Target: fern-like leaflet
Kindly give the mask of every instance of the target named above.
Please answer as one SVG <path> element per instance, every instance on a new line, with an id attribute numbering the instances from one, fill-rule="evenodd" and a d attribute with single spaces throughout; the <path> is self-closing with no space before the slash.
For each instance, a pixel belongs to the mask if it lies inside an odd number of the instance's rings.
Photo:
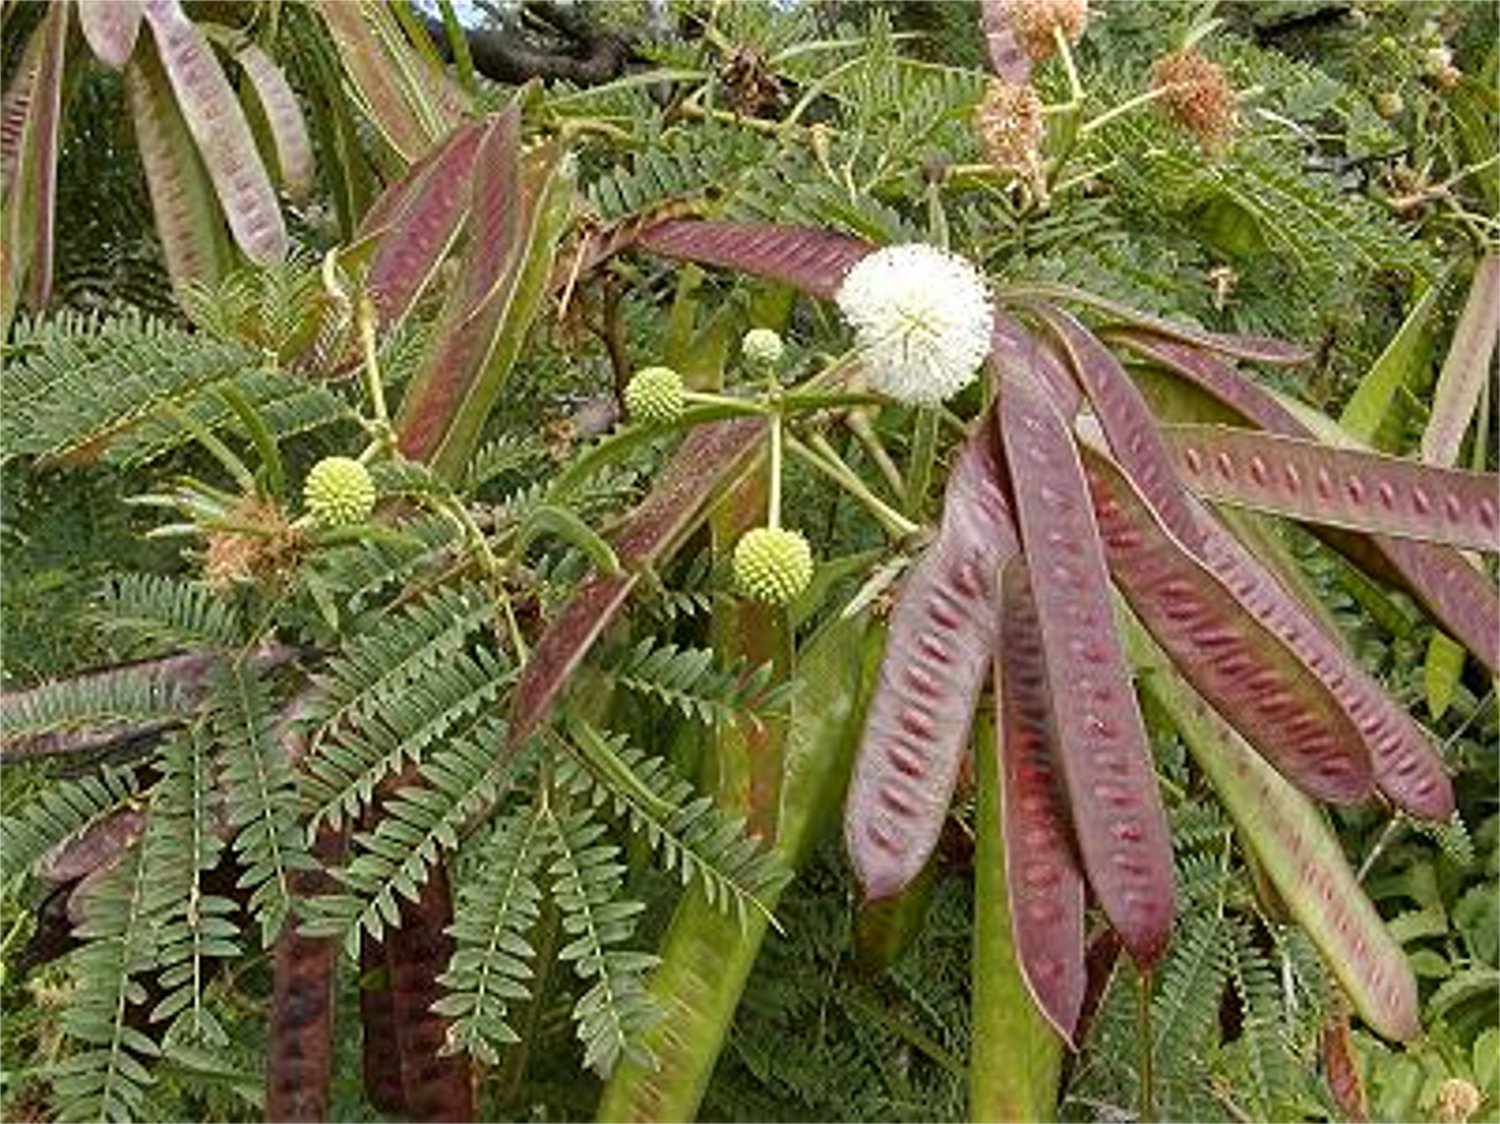
<path id="1" fill-rule="evenodd" d="M 124 574 L 110 580 L 101 593 L 97 608 L 101 623 L 110 630 L 141 643 L 164 647 L 202 646 L 231 648 L 240 641 L 240 630 L 227 603 L 202 583 L 174 576 L 151 574 Z"/>
<path id="2" fill-rule="evenodd" d="M 339 729 L 325 737 L 307 760 L 302 776 L 304 796 L 314 804 L 312 827 L 326 823 L 336 828 L 371 802 L 379 785 L 409 763 L 420 763 L 432 747 L 472 722 L 484 709 L 495 703 L 514 676 L 509 662 L 479 647 L 469 652 L 454 651 L 400 691 L 385 693 L 379 710 L 351 712 Z"/>
<path id="3" fill-rule="evenodd" d="M 224 844 L 215 831 L 212 807 L 212 761 L 204 731 L 195 725 L 164 745 L 157 757 L 162 776 L 155 786 L 147 842 L 151 863 L 161 865 L 153 895 L 163 904 L 157 919 L 159 983 L 166 993 L 151 1012 L 152 1022 L 173 1019 L 167 1036 L 170 1041 L 213 1048 L 227 1044 L 228 1037 L 204 1001 L 206 978 L 214 960 L 238 957 L 237 904 L 229 898 L 205 892 L 201 876 L 218 865 Z"/>
<path id="4" fill-rule="evenodd" d="M 315 868 L 300 821 L 295 776 L 275 730 L 275 716 L 267 687 L 250 667 L 236 661 L 225 668 L 215 690 L 214 731 L 219 744 L 230 826 L 235 829 L 234 850 L 244 871 L 238 885 L 252 890 L 248 906 L 261 925 L 263 944 L 269 946 L 292 910 L 291 872 Z"/>
<path id="5" fill-rule="evenodd" d="M 157 939 L 155 920 L 150 911 L 150 891 L 154 875 L 146 846 L 129 849 L 116 867 L 98 881 L 87 900 L 83 919 L 74 934 L 88 942 L 71 955 L 70 965 L 75 985 L 60 1020 L 62 1033 L 82 1047 L 71 1051 L 54 1071 L 55 1114 L 59 1120 L 139 1120 L 146 1089 L 152 1079 L 145 1063 L 161 1054 L 156 1042 L 126 1021 L 131 1007 L 143 1003 L 147 995 L 141 979 L 156 963 Z"/>
<path id="6" fill-rule="evenodd" d="M 304 719 L 317 730 L 316 741 L 339 728 L 352 725 L 379 712 L 410 685 L 458 651 L 492 614 L 492 605 L 478 589 L 441 587 L 400 612 L 381 619 L 370 630 L 353 637 L 314 679 L 317 688 Z"/>
<path id="7" fill-rule="evenodd" d="M 451 931 L 457 947 L 446 971 L 438 979 L 447 992 L 433 1008 L 450 1019 L 447 1049 L 466 1051 L 483 1062 L 496 1063 L 500 1049 L 520 1039 L 507 1020 L 509 1003 L 529 999 L 535 950 L 528 936 L 538 917 L 543 892 L 536 881 L 549 844 L 542 812 L 528 807 L 510 815 L 496 826 L 486 843 L 473 876 L 460 894 Z"/>
<path id="8" fill-rule="evenodd" d="M 743 921 L 748 907 L 770 914 L 762 899 L 784 884 L 788 874 L 775 855 L 744 834 L 743 819 L 724 813 L 709 795 L 694 795 L 693 785 L 675 774 L 666 760 L 649 756 L 626 744 L 624 737 L 606 737 L 585 723 L 575 721 L 567 745 L 573 756 L 557 760 L 558 786 L 597 806 L 604 805 L 658 852 L 667 871 L 677 870 L 684 885 L 696 879 L 710 903 L 726 910 L 732 905 Z"/>
<path id="9" fill-rule="evenodd" d="M 768 664 L 749 670 L 722 671 L 716 668 L 712 649 L 681 648 L 671 643 L 662 644 L 650 635 L 635 645 L 608 673 L 625 689 L 655 698 L 681 711 L 683 715 L 707 725 L 735 722 L 747 717 L 759 724 L 759 713 L 780 701 L 784 691 L 772 689 L 772 667 Z"/>
<path id="10" fill-rule="evenodd" d="M 504 743 L 504 722 L 496 717 L 480 721 L 465 737 L 452 740 L 420 766 L 424 785 L 407 785 L 383 802 L 381 818 L 374 830 L 355 835 L 358 852 L 347 866 L 333 873 L 345 892 L 313 899 L 314 917 L 303 928 L 308 935 L 340 936 L 352 958 L 358 956 L 362 932 L 379 941 L 387 927 L 400 925 L 399 898 L 417 902 L 430 870 L 444 851 L 455 850 L 468 826 L 495 803 L 529 763 L 529 754 L 501 755 L 496 748 Z"/>
<path id="11" fill-rule="evenodd" d="M 136 799 L 137 781 L 132 770 L 106 766 L 98 772 L 63 780 L 49 787 L 16 814 L 5 816 L 0 847 L 8 874 L 31 869 L 36 862 L 67 841 L 77 837 Z"/>
<path id="12" fill-rule="evenodd" d="M 623 867 L 618 846 L 600 840 L 607 829 L 586 811 L 558 812 L 546 807 L 542 811 L 553 858 L 548 870 L 554 879 L 552 895 L 561 913 L 563 931 L 569 939 L 557 954 L 588 987 L 572 1009 L 579 1038 L 584 1047 L 584 1065 L 606 1076 L 623 1055 L 640 1055 L 637 1037 L 661 1015 L 645 986 L 643 975 L 658 962 L 654 955 L 619 947 L 631 938 L 642 903 L 621 898 Z"/>

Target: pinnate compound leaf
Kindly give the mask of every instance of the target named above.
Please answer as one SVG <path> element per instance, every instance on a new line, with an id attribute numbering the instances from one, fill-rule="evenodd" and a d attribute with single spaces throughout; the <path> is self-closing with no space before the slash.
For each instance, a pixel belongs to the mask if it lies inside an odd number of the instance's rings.
<path id="1" fill-rule="evenodd" d="M 1308 934 L 1346 990 L 1359 1014 L 1381 1035 L 1404 1041 L 1420 1031 L 1415 980 L 1402 952 L 1359 885 L 1337 841 L 1314 805 L 1283 779 L 1242 741 L 1238 734 L 1166 666 L 1137 629 L 1132 644 L 1150 670 L 1144 684 L 1171 715 L 1190 751 L 1212 783 L 1248 846 L 1296 920 Z"/>
<path id="2" fill-rule="evenodd" d="M 1163 427 L 1163 434 L 1177 469 L 1189 486 L 1206 498 L 1242 505 L 1305 521 L 1328 524 L 1371 533 L 1417 539 L 1490 552 L 1500 551 L 1500 477 L 1439 467 L 1383 455 L 1330 447 L 1318 442 L 1224 426 L 1180 425 Z"/>
<path id="3" fill-rule="evenodd" d="M 844 839 L 857 877 L 868 900 L 895 897 L 920 873 L 938 843 L 968 739 L 974 709 L 994 652 L 998 621 L 994 608 L 998 569 L 1017 549 L 993 422 L 987 420 L 966 443 L 950 477 L 939 535 L 905 579 L 889 624 L 887 645 L 848 790 Z"/>
<path id="4" fill-rule="evenodd" d="M 203 159 L 237 244 L 254 264 L 265 265 L 282 260 L 287 251 L 287 236 L 277 199 L 238 100 L 207 38 L 182 10 L 179 0 L 145 0 L 145 13 L 182 115 Z"/>
<path id="5" fill-rule="evenodd" d="M 1062 766 L 1085 872 L 1097 899 L 1132 955 L 1143 965 L 1157 961 L 1169 942 L 1174 906 L 1172 851 L 1144 728 L 1114 625 L 1107 569 L 1073 436 L 1027 368 L 1000 367 L 999 414 L 1005 453 L 1015 480 L 1026 482 L 1015 489 L 1016 510 L 1040 626 L 1050 693 L 1069 703 L 1055 713 Z"/>
<path id="6" fill-rule="evenodd" d="M 1073 1041 L 1086 985 L 1084 958 L 1084 880 L 1076 858 L 1074 835 L 1058 774 L 1057 743 L 1040 631 L 1025 565 L 1017 559 L 1005 567 L 1001 582 L 999 643 L 995 660 L 998 752 L 1000 759 L 1001 801 L 1007 891 L 1015 951 L 1024 980 L 1041 1012 L 1065 1040 Z"/>

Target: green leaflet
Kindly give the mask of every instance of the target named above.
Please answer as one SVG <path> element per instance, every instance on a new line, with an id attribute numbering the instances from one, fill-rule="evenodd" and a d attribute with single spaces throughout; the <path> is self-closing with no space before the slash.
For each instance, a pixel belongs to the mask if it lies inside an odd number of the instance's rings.
<path id="1" fill-rule="evenodd" d="M 1369 371 L 1361 380 L 1339 418 L 1339 424 L 1345 431 L 1365 442 L 1373 442 L 1399 388 L 1406 383 L 1431 350 L 1431 339 L 1427 332 L 1428 322 L 1442 288 L 1441 278 L 1426 287 L 1401 326 Z"/>

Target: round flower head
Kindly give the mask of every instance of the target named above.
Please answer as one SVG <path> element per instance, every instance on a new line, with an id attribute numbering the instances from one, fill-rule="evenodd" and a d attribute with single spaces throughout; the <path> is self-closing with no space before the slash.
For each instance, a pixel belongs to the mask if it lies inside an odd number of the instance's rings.
<path id="1" fill-rule="evenodd" d="M 1230 139 L 1236 124 L 1235 93 L 1223 69 L 1194 50 L 1186 49 L 1162 57 L 1154 63 L 1152 71 L 1153 88 L 1163 90 L 1162 105 L 1167 115 L 1195 136 L 1203 148 L 1211 150 L 1221 149 Z"/>
<path id="2" fill-rule="evenodd" d="M 374 509 L 377 496 L 375 485 L 366 467 L 352 458 L 337 456 L 323 459 L 313 466 L 306 479 L 303 494 L 305 506 L 315 522 L 326 527 L 346 526 L 363 522 Z"/>
<path id="3" fill-rule="evenodd" d="M 807 588 L 813 576 L 813 561 L 810 547 L 806 539 L 798 532 L 781 528 L 760 527 L 751 530 L 740 538 L 733 553 L 732 565 L 735 582 L 747 597 L 770 604 L 785 604 L 793 600 Z"/>
<path id="4" fill-rule="evenodd" d="M 772 329 L 764 328 L 755 328 L 745 333 L 742 342 L 742 352 L 746 360 L 751 366 L 763 370 L 774 368 L 781 360 L 784 353 L 784 344 L 779 334 Z"/>
<path id="5" fill-rule="evenodd" d="M 871 387 L 907 404 L 936 405 L 969 385 L 989 349 L 993 312 L 982 277 L 967 260 L 929 245 L 914 243 L 884 248 L 866 256 L 848 272 L 834 298 L 851 327 Z"/>
<path id="6" fill-rule="evenodd" d="M 624 397 L 627 410 L 632 418 L 640 421 L 664 423 L 674 421 L 682 414 L 684 407 L 684 386 L 680 375 L 671 368 L 656 366 L 639 370 L 626 386 Z"/>
<path id="7" fill-rule="evenodd" d="M 1082 35 L 1088 21 L 1088 8 L 1086 0 L 1010 0 L 1005 9 L 1017 40 L 1033 61 L 1039 62 L 1051 56 L 1056 50 L 1055 32 L 1060 32 L 1070 42 L 1077 42 Z"/>

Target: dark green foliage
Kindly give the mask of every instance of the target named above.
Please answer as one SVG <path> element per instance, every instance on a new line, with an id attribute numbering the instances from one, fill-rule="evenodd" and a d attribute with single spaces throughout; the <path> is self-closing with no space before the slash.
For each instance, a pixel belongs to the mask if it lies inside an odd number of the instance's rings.
<path id="1" fill-rule="evenodd" d="M 615 387 L 647 363 L 675 362 L 741 396 L 758 388 L 733 342 L 750 323 L 783 332 L 789 384 L 849 344 L 830 306 L 718 270 L 699 273 L 635 251 L 570 276 L 585 235 L 617 239 L 662 213 L 818 225 L 880 241 L 945 241 L 984 266 L 994 286 L 1052 279 L 1215 330 L 1270 332 L 1319 349 L 1314 366 L 1265 378 L 1316 406 L 1340 403 L 1389 340 L 1424 281 L 1448 276 L 1437 305 L 1451 305 L 1473 250 L 1493 241 L 1494 12 L 1484 5 L 1220 3 L 1200 44 L 1241 94 L 1234 143 L 1211 155 L 1149 105 L 1068 141 L 1054 111 L 1047 155 L 1067 158 L 1045 206 L 983 168 L 971 115 L 984 86 L 974 4 L 670 4 L 666 33 L 637 42 L 638 59 L 679 72 L 583 90 L 542 83 L 523 94 L 524 142 L 565 131 L 577 157 L 583 222 L 558 254 L 552 295 L 462 476 L 445 486 L 424 466 L 373 455 L 379 533 L 299 544 L 285 581 L 217 590 L 202 578 L 203 539 L 146 539 L 159 519 L 118 499 L 170 489 L 197 471 L 214 490 L 234 487 L 199 445 L 208 431 L 257 469 L 266 440 L 286 464 L 275 498 L 291 520 L 305 469 L 322 455 L 356 455 L 380 434 L 357 370 L 350 309 L 328 297 L 314 252 L 171 300 L 115 76 L 92 66 L 71 91 L 62 161 L 56 307 L 13 328 L 0 377 L 5 639 L 6 748 L 41 737 L 150 728 L 124 748 L 5 764 L 0 933 L 4 1115 L 21 1119 L 258 1119 L 272 938 L 294 924 L 354 951 L 391 931 L 440 866 L 454 887 L 453 957 L 431 968 L 450 1051 L 477 1061 L 485 1119 L 589 1119 L 600 1074 L 640 1051 L 640 1031 L 662 1018 L 648 987 L 657 937 L 685 889 L 742 918 L 781 897 L 702 1107 L 703 1119 L 963 1119 L 973 915 L 964 796 L 944 827 L 930 912 L 907 953 L 880 973 L 856 963 L 853 888 L 831 843 L 791 887 L 774 851 L 693 781 L 712 775 L 715 738 L 774 733 L 792 696 L 764 667 L 716 656 L 724 570 L 702 533 L 641 574 L 630 604 L 559 696 L 561 718 L 511 752 L 502 715 L 536 638 L 604 557 L 588 533 L 611 541 L 682 435 L 654 433 L 616 456 Z M 1060 1092 L 1063 1119 L 1222 1119 L 1341 1119 L 1324 1083 L 1317 1035 L 1338 1000 L 1317 954 L 1283 916 L 1182 748 L 1163 725 L 1153 739 L 1171 816 L 1179 897 L 1175 944 L 1152 978 L 1144 1022 L 1137 974 L 1122 961 Z M 1474 1081 L 1489 1120 L 1500 1097 L 1495 698 L 1471 668 L 1432 727 L 1458 784 L 1460 811 L 1449 825 L 1419 825 L 1376 809 L 1339 810 L 1331 822 L 1418 972 L 1424 1036 L 1399 1051 L 1354 1031 L 1374 1119 L 1435 1119 L 1443 1080 Z M 277 54 L 306 102 L 324 181 L 290 226 L 319 255 L 403 169 L 353 102 L 313 8 L 271 6 L 242 28 Z M 1363 577 L 1297 530 L 1289 554 L 1363 664 L 1417 714 L 1430 629 L 1410 602 Z M 850 497 L 797 461 L 786 466 L 785 511 L 816 542 L 822 585 L 793 615 L 794 648 L 918 540 L 889 545 Z M 1077 52 L 1085 120 L 1146 90 L 1151 63 L 1208 17 L 1202 4 L 1095 4 Z M 144 830 L 80 889 L 37 877 L 43 859 L 124 811 Z M 332 1116 L 373 1119 L 359 1082 L 358 972 L 341 958 Z M 1440 314 L 1379 438 L 1414 448 L 1450 325 Z M 421 303 L 376 349 L 392 405 L 428 347 L 433 307 Z M 102 678 L 39 683 L 88 667 L 205 648 L 219 662 L 193 691 L 128 665 Z M 932 513 L 902 498 L 832 411 L 807 420 L 881 496 L 921 523 Z M 45 968 L 29 946 L 73 895 L 80 946 Z M 1421 68 L 1429 18 L 1452 46 L 1462 81 L 1445 89 Z M 870 419 L 896 461 L 909 457 L 907 411 L 883 408 Z M 1054 108 L 1069 92 L 1055 59 L 1035 72 Z M 275 642 L 297 658 L 264 673 L 246 655 Z M 295 895 L 292 876 L 320 868 L 332 881 L 317 897 Z M 321 827 L 348 832 L 339 858 L 317 857 Z M 357 297 L 362 258 L 344 245 L 338 269 Z M 954 417 L 975 417 L 978 392 L 953 403 Z M 1409 199 L 1454 176 L 1448 198 Z M 636 31 L 634 5 L 608 15 Z M 512 91 L 486 87 L 492 110 Z"/>
<path id="2" fill-rule="evenodd" d="M 378 787 L 408 763 L 420 763 L 434 744 L 474 725 L 485 710 L 494 704 L 510 676 L 505 663 L 482 648 L 469 652 L 455 652 L 419 681 L 391 696 L 379 710 L 350 713 L 347 723 L 327 734 L 306 762 L 302 792 L 314 807 L 313 822 L 339 825 L 371 802 Z"/>
<path id="3" fill-rule="evenodd" d="M 201 583 L 170 576 L 150 574 L 124 574 L 107 582 L 98 600 L 96 611 L 103 627 L 129 641 L 150 648 L 205 647 L 227 649 L 236 645 L 241 637 L 241 627 L 227 604 Z"/>
<path id="4" fill-rule="evenodd" d="M 379 941 L 388 926 L 399 926 L 398 901 L 415 901 L 432 865 L 446 852 L 457 849 L 469 826 L 494 806 L 519 771 L 517 759 L 496 753 L 504 738 L 504 723 L 494 718 L 476 723 L 464 736 L 450 739 L 419 768 L 426 785 L 404 786 L 383 803 L 381 817 L 375 830 L 354 835 L 355 854 L 347 865 L 333 872 L 344 892 L 314 899 L 315 918 L 304 928 L 309 935 L 340 936 L 352 956 L 357 956 L 362 932 Z"/>
<path id="5" fill-rule="evenodd" d="M 159 409 L 164 402 L 180 402 L 215 383 L 256 367 L 258 358 L 240 342 L 218 342 L 132 310 L 112 319 L 68 311 L 48 320 L 18 326 L 7 348 L 4 383 L 7 402 L 0 419 L 0 437 L 5 457 L 67 454 L 113 434 Z"/>

